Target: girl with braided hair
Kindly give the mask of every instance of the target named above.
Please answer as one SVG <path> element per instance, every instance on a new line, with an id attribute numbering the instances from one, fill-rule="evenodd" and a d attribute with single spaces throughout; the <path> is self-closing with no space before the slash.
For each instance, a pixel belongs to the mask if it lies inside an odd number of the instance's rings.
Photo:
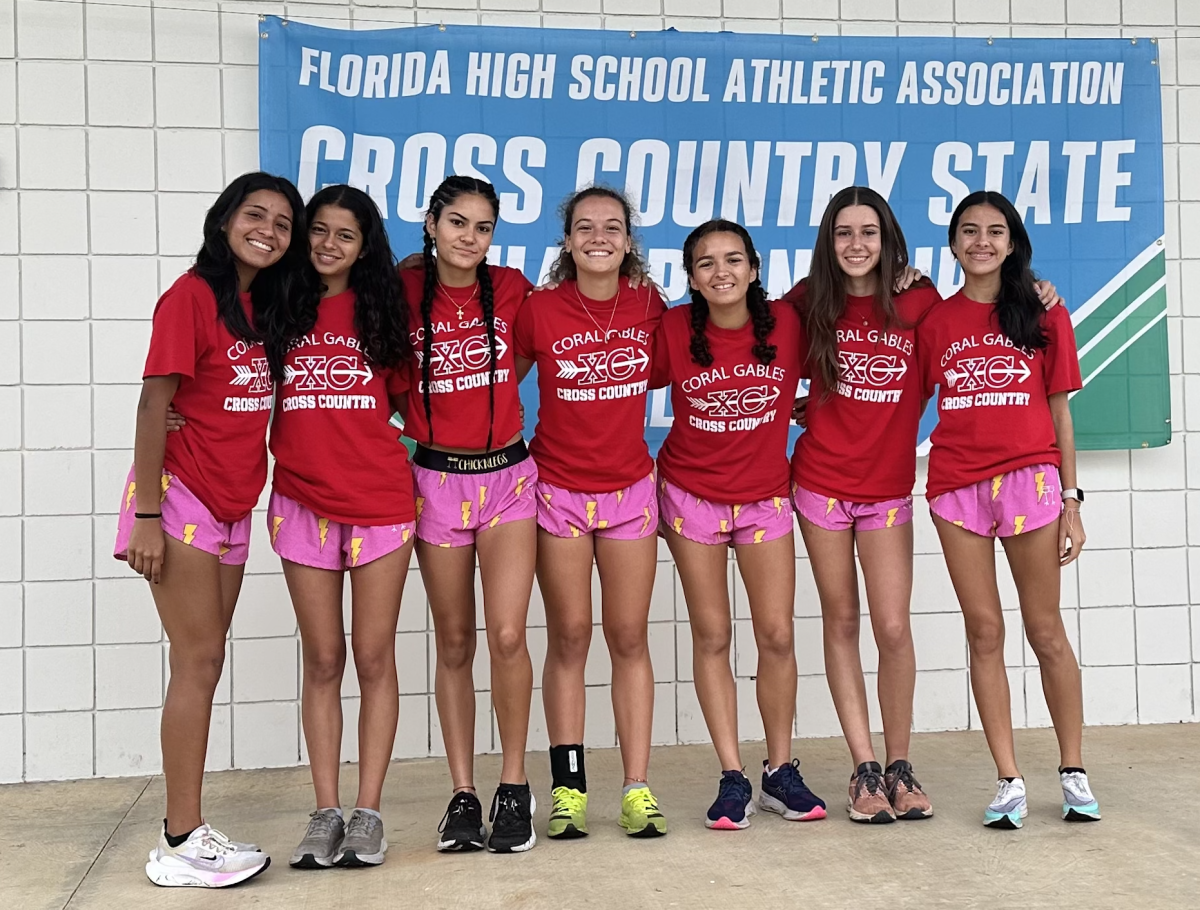
<path id="1" fill-rule="evenodd" d="M 410 329 L 417 360 L 407 398 L 405 433 L 418 442 L 412 468 L 416 507 L 416 552 L 433 617 L 437 650 L 435 693 L 454 790 L 440 832 L 438 850 L 520 852 L 535 845 L 532 816 L 535 806 L 523 767 L 532 692 L 532 668 L 526 644 L 526 621 L 535 567 L 537 469 L 523 442 L 512 331 L 518 308 L 533 286 L 519 270 L 487 265 L 486 258 L 500 210 L 494 186 L 476 178 L 451 175 L 433 192 L 425 222 L 423 268 L 400 270 L 412 314 Z M 475 691 L 472 669 L 476 643 L 475 558 L 479 562 L 491 669 L 491 693 L 502 744 L 503 767 L 489 816 L 494 828 L 488 839 L 473 778 Z"/>
<path id="2" fill-rule="evenodd" d="M 757 694 L 767 742 L 760 806 L 793 821 L 825 818 L 825 804 L 808 789 L 791 754 L 797 673 L 793 639 L 795 553 L 787 446 L 789 418 L 800 377 L 800 323 L 789 304 L 768 302 L 760 281 L 760 260 L 747 230 L 736 223 L 719 219 L 697 227 L 684 242 L 683 261 L 691 287 L 691 303 L 668 310 L 657 333 L 652 386 L 670 383 L 674 422 L 658 456 L 660 522 L 679 573 L 690 615 L 696 692 L 723 771 L 717 798 L 706 815 L 707 828 L 743 830 L 755 808 L 738 747 L 737 691 L 730 667 L 731 622 L 727 578 L 728 548 L 732 545 L 747 593 L 758 653 Z"/>
<path id="3" fill-rule="evenodd" d="M 631 837 L 654 837 L 666 833 L 666 821 L 647 783 L 654 701 L 654 676 L 648 646 L 648 619 L 656 569 L 658 513 L 652 460 L 643 434 L 653 337 L 666 306 L 656 289 L 643 279 L 647 271 L 632 237 L 633 209 L 617 191 L 597 185 L 575 193 L 565 202 L 562 251 L 550 274 L 555 286 L 533 292 L 518 313 L 516 335 L 518 376 L 537 364 L 540 401 L 537 427 L 530 448 L 538 467 L 538 578 L 546 609 L 548 642 L 542 689 L 549 737 L 553 804 L 547 833 L 554 839 L 586 836 L 587 783 L 584 763 L 585 669 L 592 633 L 592 565 L 597 564 L 601 583 L 603 627 L 611 658 L 613 710 L 625 770 L 619 823 Z"/>

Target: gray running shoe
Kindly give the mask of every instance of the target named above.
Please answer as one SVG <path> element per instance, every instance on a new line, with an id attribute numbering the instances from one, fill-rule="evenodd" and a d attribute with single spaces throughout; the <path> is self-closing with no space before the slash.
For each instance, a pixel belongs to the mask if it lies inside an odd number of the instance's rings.
<path id="1" fill-rule="evenodd" d="M 333 808 L 312 812 L 306 834 L 291 857 L 290 866 L 297 868 L 327 868 L 332 866 L 343 838 L 345 827 L 343 820 Z"/>
<path id="2" fill-rule="evenodd" d="M 387 847 L 382 820 L 374 814 L 354 809 L 346 826 L 346 832 L 334 861 L 335 865 L 343 867 L 353 867 L 383 864 Z"/>

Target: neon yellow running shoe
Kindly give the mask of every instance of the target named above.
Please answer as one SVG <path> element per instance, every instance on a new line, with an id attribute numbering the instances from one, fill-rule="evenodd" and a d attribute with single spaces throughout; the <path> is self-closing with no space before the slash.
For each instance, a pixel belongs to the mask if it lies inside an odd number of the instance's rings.
<path id="1" fill-rule="evenodd" d="M 552 790 L 553 805 L 548 824 L 548 837 L 553 838 L 569 839 L 583 837 L 589 834 L 586 825 L 587 794 L 572 788 L 558 787 Z"/>
<path id="2" fill-rule="evenodd" d="M 667 834 L 667 822 L 648 786 L 643 786 L 632 789 L 623 796 L 621 815 L 619 821 L 620 826 L 626 829 L 628 836 L 644 838 L 661 836 Z"/>

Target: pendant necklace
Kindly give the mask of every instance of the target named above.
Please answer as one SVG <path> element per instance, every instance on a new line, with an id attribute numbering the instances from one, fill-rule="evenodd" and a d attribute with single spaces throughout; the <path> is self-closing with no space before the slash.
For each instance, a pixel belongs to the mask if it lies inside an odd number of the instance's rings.
<path id="1" fill-rule="evenodd" d="M 612 300 L 613 306 L 608 325 L 606 329 L 602 329 L 599 323 L 584 303 L 578 289 L 578 284 L 576 283 L 574 288 L 577 299 L 581 307 L 596 327 L 598 331 L 602 332 L 602 343 L 607 344 L 608 339 L 618 306 L 618 300 L 620 293 L 620 288 Z"/>
<path id="2" fill-rule="evenodd" d="M 438 286 L 444 295 L 457 309 L 457 317 L 460 322 L 464 317 L 463 308 L 471 303 L 475 298 L 479 291 L 479 285 L 477 281 L 470 295 L 463 303 L 457 303 L 440 279 L 437 279 Z"/>

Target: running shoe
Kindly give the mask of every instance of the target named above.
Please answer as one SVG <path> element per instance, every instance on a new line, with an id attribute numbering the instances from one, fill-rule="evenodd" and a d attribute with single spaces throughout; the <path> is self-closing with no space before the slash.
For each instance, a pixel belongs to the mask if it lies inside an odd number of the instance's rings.
<path id="1" fill-rule="evenodd" d="M 774 773 L 768 774 L 768 762 L 764 761 L 764 766 L 759 804 L 763 810 L 777 813 L 787 820 L 801 821 L 825 819 L 826 815 L 826 804 L 807 787 L 799 771 L 799 761 L 795 759 L 790 763 L 777 768 Z"/>
<path id="2" fill-rule="evenodd" d="M 886 792 L 896 818 L 903 820 L 914 820 L 932 817 L 933 813 L 931 802 L 914 776 L 911 764 L 906 760 L 901 759 L 893 762 L 886 770 L 884 777 Z"/>
<path id="3" fill-rule="evenodd" d="M 725 770 L 722 774 L 716 799 L 708 811 L 705 821 L 706 828 L 722 830 L 742 830 L 750 825 L 749 817 L 755 813 L 751 783 L 741 770 L 733 771 Z"/>
<path id="4" fill-rule="evenodd" d="M 1101 819 L 1098 803 L 1091 791 L 1086 772 L 1080 770 L 1060 771 L 1060 779 L 1063 795 L 1062 816 L 1064 820 L 1081 822 L 1096 821 Z"/>
<path id="5" fill-rule="evenodd" d="M 532 817 L 536 807 L 536 802 L 527 783 L 521 785 L 501 783 L 498 787 L 492 802 L 489 818 L 493 825 L 492 832 L 487 844 L 488 850 L 494 853 L 511 853 L 528 851 L 536 844 L 536 836 L 532 823 Z"/>
<path id="6" fill-rule="evenodd" d="M 487 830 L 483 822 L 481 803 L 473 791 L 461 791 L 454 794 L 439 826 L 439 840 L 436 848 L 442 852 L 465 852 L 484 849 L 487 837 Z"/>
<path id="7" fill-rule="evenodd" d="M 997 794 L 985 811 L 984 818 L 985 826 L 1002 829 L 1020 829 L 1028 812 L 1025 784 L 1023 778 L 1015 778 L 1011 781 L 1001 778 L 997 783 Z"/>
<path id="8" fill-rule="evenodd" d="M 312 812 L 305 836 L 295 850 L 290 860 L 290 865 L 295 868 L 306 868 L 310 869 L 325 868 L 332 866 L 345 832 L 345 823 L 340 815 L 334 808 Z"/>
<path id="9" fill-rule="evenodd" d="M 165 887 L 198 887 L 217 888 L 237 885 L 258 875 L 270 866 L 270 857 L 261 851 L 239 849 L 225 835 L 203 823 L 178 847 L 172 847 L 167 843 L 165 829 L 161 831 L 158 845 L 150 854 L 145 869 L 147 876 L 154 884 Z"/>
<path id="10" fill-rule="evenodd" d="M 851 821 L 863 823 L 883 824 L 894 822 L 896 817 L 888 797 L 880 765 L 876 762 L 864 762 L 859 765 L 850 780 L 847 810 Z"/>
<path id="11" fill-rule="evenodd" d="M 572 788 L 559 786 L 553 789 L 552 794 L 553 805 L 548 824 L 548 837 L 558 839 L 569 839 L 585 837 L 588 833 L 586 824 L 587 794 Z"/>
<path id="12" fill-rule="evenodd" d="M 667 822 L 648 786 L 643 785 L 631 789 L 623 795 L 621 812 L 619 823 L 629 836 L 643 838 L 657 837 L 667 834 Z"/>
<path id="13" fill-rule="evenodd" d="M 379 865 L 383 863 L 388 846 L 384 834 L 384 827 L 381 818 L 376 814 L 355 808 L 345 826 L 345 834 L 334 861 L 335 865 L 347 868 Z"/>

